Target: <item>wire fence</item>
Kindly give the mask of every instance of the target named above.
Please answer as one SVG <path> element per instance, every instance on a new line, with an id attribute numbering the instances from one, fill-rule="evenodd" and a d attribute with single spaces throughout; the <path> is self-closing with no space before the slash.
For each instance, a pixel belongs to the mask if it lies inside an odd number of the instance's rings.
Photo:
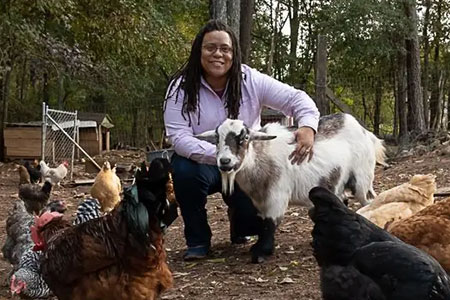
<path id="1" fill-rule="evenodd" d="M 42 134 L 43 132 L 42 143 L 42 159 L 51 167 L 56 167 L 64 161 L 69 162 L 68 174 L 71 181 L 73 178 L 73 167 L 75 156 L 75 144 L 67 137 L 69 136 L 75 140 L 77 140 L 78 127 L 77 120 L 77 111 L 73 112 L 63 111 L 51 109 L 43 102 L 43 112 L 42 116 L 43 120 L 43 127 Z"/>

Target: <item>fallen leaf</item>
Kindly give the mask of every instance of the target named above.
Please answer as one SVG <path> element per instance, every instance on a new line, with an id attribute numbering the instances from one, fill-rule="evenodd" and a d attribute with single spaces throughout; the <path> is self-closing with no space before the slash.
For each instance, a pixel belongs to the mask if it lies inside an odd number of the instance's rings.
<path id="1" fill-rule="evenodd" d="M 280 283 L 281 284 L 291 284 L 295 282 L 289 277 L 287 277 L 283 279 Z"/>
<path id="2" fill-rule="evenodd" d="M 252 276 L 249 276 L 249 278 L 257 282 L 268 282 L 268 280 L 263 279 L 260 277 L 256 278 Z"/>
<path id="3" fill-rule="evenodd" d="M 213 259 L 210 259 L 206 260 L 207 262 L 216 263 L 224 263 L 226 262 L 226 258 L 217 258 Z"/>

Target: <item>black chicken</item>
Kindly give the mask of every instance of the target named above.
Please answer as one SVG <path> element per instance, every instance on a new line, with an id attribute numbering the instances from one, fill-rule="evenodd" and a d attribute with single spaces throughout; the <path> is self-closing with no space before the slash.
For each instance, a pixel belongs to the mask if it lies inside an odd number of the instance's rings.
<path id="1" fill-rule="evenodd" d="M 41 180 L 41 176 L 40 167 L 37 163 L 37 165 L 36 167 L 30 164 L 29 161 L 25 161 L 24 166 L 27 170 L 30 176 L 31 183 L 37 183 Z"/>
<path id="2" fill-rule="evenodd" d="M 316 187 L 310 191 L 309 196 L 314 205 L 309 214 L 315 224 L 312 232 L 314 255 L 321 269 L 320 274 L 323 299 L 328 300 L 443 300 L 450 300 L 450 279 L 437 261 L 417 248 L 406 244 L 361 216 L 351 211 L 331 192 L 321 187 Z"/>

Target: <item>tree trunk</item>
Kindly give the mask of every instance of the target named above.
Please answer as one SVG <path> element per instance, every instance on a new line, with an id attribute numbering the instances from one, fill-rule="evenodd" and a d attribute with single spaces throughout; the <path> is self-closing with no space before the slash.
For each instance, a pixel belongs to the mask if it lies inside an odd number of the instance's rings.
<path id="1" fill-rule="evenodd" d="M 316 74 L 315 85 L 315 98 L 317 106 L 321 115 L 326 115 L 330 114 L 330 104 L 326 96 L 327 69 L 327 46 L 326 37 L 322 35 L 319 35 L 318 39 L 316 61 L 316 69 L 315 76 Z"/>
<path id="2" fill-rule="evenodd" d="M 272 13 L 273 9 L 273 0 L 270 1 L 271 18 L 271 22 L 272 32 L 270 48 L 269 53 L 268 62 L 266 68 L 266 72 L 268 75 L 272 75 L 272 70 L 275 52 L 276 41 L 276 37 L 278 32 L 277 25 L 280 6 L 280 2 L 277 3 L 274 14 Z"/>
<path id="3" fill-rule="evenodd" d="M 27 64 L 27 59 L 26 56 L 23 60 L 21 74 L 20 78 L 20 82 L 18 86 L 20 87 L 19 91 L 19 95 L 18 100 L 19 98 L 20 103 L 24 103 L 23 101 L 25 100 L 26 96 L 26 82 Z"/>
<path id="4" fill-rule="evenodd" d="M 61 71 L 60 73 L 59 71 L 58 78 L 58 106 L 60 110 L 63 110 L 64 108 L 64 101 L 65 97 L 64 88 L 64 76 Z"/>
<path id="5" fill-rule="evenodd" d="M 409 140 L 407 118 L 408 114 L 408 110 L 406 102 L 407 96 L 407 90 L 406 67 L 406 55 L 402 49 L 398 50 L 397 59 L 397 96 L 398 121 L 399 127 L 399 133 L 398 140 L 401 147 L 403 147 L 408 144 Z"/>
<path id="6" fill-rule="evenodd" d="M 417 22 L 417 15 L 415 1 L 409 0 L 405 0 L 405 10 L 410 22 L 409 35 L 406 40 L 407 58 L 407 70 L 408 92 L 408 121 L 409 129 L 415 136 L 425 132 L 426 129 L 425 124 L 420 77 L 420 51 L 418 37 Z"/>
<path id="7" fill-rule="evenodd" d="M 298 45 L 299 27 L 300 23 L 299 12 L 299 0 L 291 0 L 289 9 L 290 35 L 290 46 L 288 59 L 289 63 L 288 76 L 291 83 L 295 82 L 295 78 L 297 71 L 297 49 Z"/>
<path id="8" fill-rule="evenodd" d="M 363 121 L 366 125 L 367 121 L 368 110 L 367 106 L 365 90 L 363 88 L 362 93 L 362 97 L 363 113 Z"/>
<path id="9" fill-rule="evenodd" d="M 424 113 L 425 122 L 427 129 L 430 125 L 429 112 L 428 98 L 429 76 L 429 59 L 430 47 L 429 42 L 428 29 L 430 21 L 430 16 L 431 0 L 424 0 L 426 8 L 424 18 L 424 23 L 423 27 L 422 38 L 424 42 L 424 47 L 423 51 L 424 58 L 422 78 L 423 99 Z"/>
<path id="10" fill-rule="evenodd" d="M 251 47 L 251 33 L 253 21 L 254 4 L 254 0 L 241 0 L 240 21 L 240 33 L 239 37 L 241 50 L 242 62 L 243 63 L 247 64 L 249 60 L 250 53 Z"/>
<path id="11" fill-rule="evenodd" d="M 228 0 L 227 3 L 227 24 L 231 27 L 235 34 L 238 41 L 240 40 L 240 6 L 241 8 L 240 0 Z"/>
<path id="12" fill-rule="evenodd" d="M 397 81 L 395 72 L 398 70 L 394 67 L 394 73 L 392 80 L 393 84 L 394 106 L 393 128 L 393 136 L 396 140 L 398 137 L 398 119 L 399 115 L 398 106 L 398 100 Z M 395 65 L 394 62 L 396 61 L 393 61 L 393 66 Z"/>
<path id="13" fill-rule="evenodd" d="M 213 19 L 217 19 L 227 24 L 227 0 L 211 0 L 209 1 L 210 5 L 209 4 L 210 12 L 210 18 Z"/>
<path id="14" fill-rule="evenodd" d="M 442 32 L 441 19 L 441 3 L 442 2 L 438 1 L 437 6 L 437 12 L 436 27 L 434 41 L 434 50 L 433 65 L 431 85 L 430 108 L 430 128 L 437 131 L 440 123 L 440 115 L 442 108 L 440 90 L 441 92 L 440 85 L 442 74 L 440 63 L 440 41 Z"/>
<path id="15" fill-rule="evenodd" d="M 380 132 L 380 113 L 381 109 L 382 93 L 382 84 L 381 79 L 378 79 L 376 85 L 375 94 L 375 98 L 374 117 L 374 133 L 375 135 L 379 136 Z"/>
<path id="16" fill-rule="evenodd" d="M 44 71 L 43 78 L 43 102 L 46 102 L 44 103 L 49 104 L 50 95 L 49 94 L 48 78 L 48 74 L 47 71 Z"/>

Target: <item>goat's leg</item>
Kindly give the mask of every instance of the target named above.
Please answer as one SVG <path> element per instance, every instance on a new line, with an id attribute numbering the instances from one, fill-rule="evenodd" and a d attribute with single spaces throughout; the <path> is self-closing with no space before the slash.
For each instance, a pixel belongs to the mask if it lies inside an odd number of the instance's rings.
<path id="1" fill-rule="evenodd" d="M 252 263 L 260 263 L 264 262 L 266 257 L 272 255 L 274 251 L 274 236 L 276 228 L 276 223 L 273 219 L 269 218 L 265 218 L 263 221 L 263 225 L 261 231 L 258 235 L 258 240 L 251 248 L 252 259 Z"/>

